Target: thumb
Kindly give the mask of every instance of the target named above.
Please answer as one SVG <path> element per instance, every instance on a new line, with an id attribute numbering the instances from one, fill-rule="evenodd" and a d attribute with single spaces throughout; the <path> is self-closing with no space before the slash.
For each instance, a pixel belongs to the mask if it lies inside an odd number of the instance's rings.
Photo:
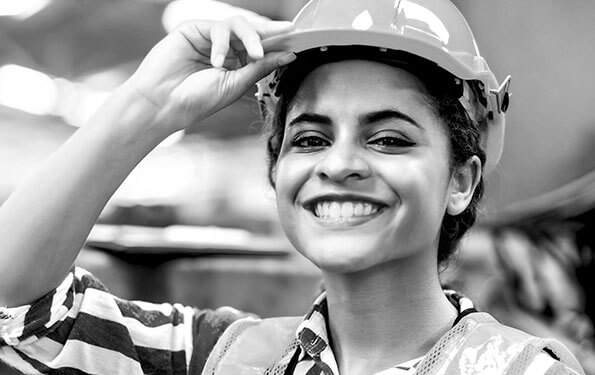
<path id="1" fill-rule="evenodd" d="M 296 59 L 296 55 L 291 52 L 277 52 L 267 54 L 264 58 L 251 62 L 240 69 L 236 71 L 237 77 L 237 84 L 246 90 L 248 89 L 257 82 L 279 68 L 290 63 Z"/>

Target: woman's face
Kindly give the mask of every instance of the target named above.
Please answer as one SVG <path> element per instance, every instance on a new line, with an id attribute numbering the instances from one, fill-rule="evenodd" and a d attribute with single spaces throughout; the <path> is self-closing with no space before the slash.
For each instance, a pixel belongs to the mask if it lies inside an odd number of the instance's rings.
<path id="1" fill-rule="evenodd" d="M 444 128 L 425 98 L 422 84 L 416 77 L 401 69 L 370 61 L 350 60 L 320 66 L 306 77 L 288 108 L 283 142 L 274 173 L 279 213 L 282 225 L 292 245 L 321 269 L 341 273 L 364 270 L 380 264 L 413 256 L 431 257 L 435 260 L 441 222 L 448 203 L 450 181 L 449 162 L 449 142 Z"/>

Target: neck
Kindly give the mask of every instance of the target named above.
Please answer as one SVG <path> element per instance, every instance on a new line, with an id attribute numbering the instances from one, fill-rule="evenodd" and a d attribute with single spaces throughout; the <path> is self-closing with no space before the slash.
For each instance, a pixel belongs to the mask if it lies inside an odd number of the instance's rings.
<path id="1" fill-rule="evenodd" d="M 439 282 L 437 268 L 433 259 L 433 264 L 420 264 L 420 260 L 412 257 L 380 265 L 371 269 L 360 272 L 345 274 L 325 272 L 324 277 L 329 309 L 330 334 L 341 375 L 372 374 L 398 364 L 424 355 L 433 345 L 451 326 L 457 314 L 456 309 L 452 306 L 443 293 Z"/>

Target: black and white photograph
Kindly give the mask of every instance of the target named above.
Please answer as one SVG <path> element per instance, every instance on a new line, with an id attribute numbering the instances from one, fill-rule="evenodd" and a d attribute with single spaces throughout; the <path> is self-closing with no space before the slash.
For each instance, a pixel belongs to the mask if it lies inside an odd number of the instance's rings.
<path id="1" fill-rule="evenodd" d="M 595 1 L 571 0 L 0 0 L 0 374 L 161 375 L 595 375 Z"/>

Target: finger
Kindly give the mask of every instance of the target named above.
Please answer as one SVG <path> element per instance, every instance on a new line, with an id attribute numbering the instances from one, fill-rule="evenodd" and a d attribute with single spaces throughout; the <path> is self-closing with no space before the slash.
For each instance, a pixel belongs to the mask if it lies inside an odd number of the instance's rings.
<path id="1" fill-rule="evenodd" d="M 293 22 L 281 21 L 271 21 L 269 22 L 263 22 L 253 23 L 252 25 L 262 40 L 274 36 L 291 32 L 294 28 Z"/>
<path id="2" fill-rule="evenodd" d="M 263 59 L 253 61 L 233 73 L 237 75 L 237 84 L 243 92 L 247 90 L 258 81 L 265 77 L 276 69 L 289 63 L 295 60 L 296 56 L 294 53 L 287 52 L 268 53 Z"/>
<path id="3" fill-rule="evenodd" d="M 258 33 L 261 40 L 272 36 L 289 32 L 293 30 L 294 26 L 291 22 L 281 21 L 269 21 L 271 22 L 251 23 L 251 25 L 256 31 Z M 238 51 L 241 50 L 246 50 L 241 40 L 238 39 L 235 35 L 231 35 L 231 41 L 230 43 L 233 48 Z"/>
<path id="4" fill-rule="evenodd" d="M 227 56 L 226 55 L 222 65 L 217 68 L 223 68 L 227 70 L 233 70 L 238 69 L 244 66 L 248 63 L 247 55 L 245 50 L 236 51 L 233 47 L 228 50 Z"/>
<path id="5" fill-rule="evenodd" d="M 210 30 L 210 37 L 212 45 L 210 57 L 212 66 L 217 68 L 221 68 L 224 64 L 226 58 L 229 52 L 230 38 L 231 31 L 226 23 L 221 22 L 214 24 Z"/>
<path id="6" fill-rule="evenodd" d="M 182 23 L 175 28 L 164 40 L 172 39 L 185 44 L 189 44 L 196 53 L 201 57 L 208 60 L 209 58 L 212 44 L 210 38 L 210 32 L 214 22 L 201 20 L 190 20 Z"/>
<path id="7" fill-rule="evenodd" d="M 249 57 L 256 60 L 264 58 L 264 53 L 260 36 L 251 24 L 243 17 L 238 16 L 228 20 L 231 29 L 233 33 L 242 43 Z"/>

